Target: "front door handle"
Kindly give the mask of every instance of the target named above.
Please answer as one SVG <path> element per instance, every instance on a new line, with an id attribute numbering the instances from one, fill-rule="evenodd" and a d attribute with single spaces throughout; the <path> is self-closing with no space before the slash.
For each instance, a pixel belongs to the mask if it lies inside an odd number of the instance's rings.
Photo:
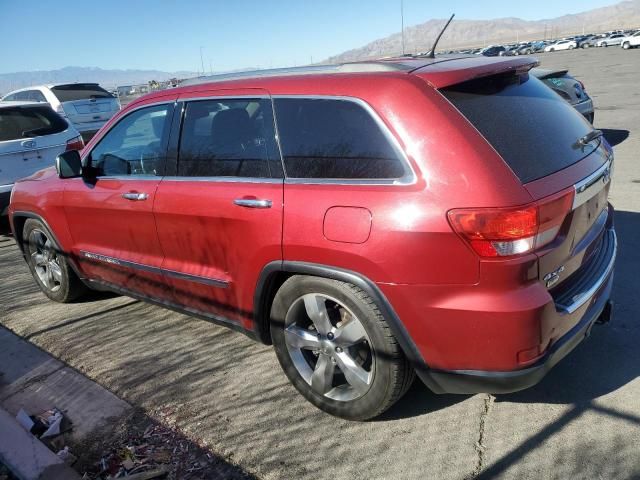
<path id="1" fill-rule="evenodd" d="M 259 209 L 271 208 L 272 204 L 272 200 L 262 199 L 247 199 L 244 198 L 240 199 L 235 199 L 233 204 L 240 206 L 248 208 L 261 208 Z"/>
<path id="2" fill-rule="evenodd" d="M 123 194 L 122 193 L 122 198 L 133 201 L 143 201 L 147 199 L 149 194 L 145 193 L 132 192 L 128 192 Z"/>

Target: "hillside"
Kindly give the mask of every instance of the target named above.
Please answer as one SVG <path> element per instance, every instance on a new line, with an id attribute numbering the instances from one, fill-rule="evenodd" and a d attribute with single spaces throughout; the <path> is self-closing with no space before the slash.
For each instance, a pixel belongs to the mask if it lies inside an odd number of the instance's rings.
<path id="1" fill-rule="evenodd" d="M 439 43 L 438 50 L 443 50 L 473 46 L 483 46 L 495 43 L 503 43 L 546 38 L 550 39 L 585 32 L 598 32 L 612 29 L 640 27 L 640 0 L 628 0 L 609 6 L 555 18 L 532 21 L 527 21 L 517 18 L 505 18 L 490 20 L 467 20 L 455 18 Z M 387 37 L 375 40 L 366 45 L 329 58 L 324 63 L 338 63 L 400 54 L 402 50 L 400 32 Z M 447 19 L 433 19 L 421 24 L 405 28 L 405 53 L 415 53 L 429 50 L 438 33 L 445 23 Z"/>

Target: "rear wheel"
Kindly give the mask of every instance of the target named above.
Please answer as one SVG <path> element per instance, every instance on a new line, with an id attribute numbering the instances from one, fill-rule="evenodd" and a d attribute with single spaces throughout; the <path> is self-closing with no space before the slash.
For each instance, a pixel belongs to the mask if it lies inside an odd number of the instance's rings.
<path id="1" fill-rule="evenodd" d="M 622 44 L 622 48 L 624 49 L 628 49 L 630 48 L 630 44 L 629 42 L 625 42 Z"/>
<path id="2" fill-rule="evenodd" d="M 285 282 L 276 294 L 271 313 L 271 333 L 276 353 L 283 370 L 299 392 L 317 407 L 333 415 L 352 420 L 365 420 L 377 416 L 393 405 L 406 391 L 414 380 L 414 373 L 374 301 L 363 291 L 353 285 L 329 279 L 305 276 L 294 276 Z"/>
<path id="3" fill-rule="evenodd" d="M 573 50 L 575 47 L 572 45 L 571 44 L 568 48 L 569 50 Z"/>
<path id="4" fill-rule="evenodd" d="M 556 50 L 554 48 L 549 48 L 551 49 L 548 51 L 553 52 Z"/>
<path id="5" fill-rule="evenodd" d="M 586 43 L 582 45 L 581 48 L 585 49 L 590 47 L 590 44 L 588 43 Z"/>
<path id="6" fill-rule="evenodd" d="M 70 267 L 65 255 L 53 239 L 51 234 L 41 221 L 29 218 L 25 223 L 23 230 L 23 243 L 27 257 L 27 261 L 31 272 L 41 290 L 52 300 L 63 303 L 71 302 L 85 293 L 87 288 Z"/>
<path id="7" fill-rule="evenodd" d="M 603 47 L 607 47 L 607 43 L 605 42 L 604 42 L 600 45 Z"/>

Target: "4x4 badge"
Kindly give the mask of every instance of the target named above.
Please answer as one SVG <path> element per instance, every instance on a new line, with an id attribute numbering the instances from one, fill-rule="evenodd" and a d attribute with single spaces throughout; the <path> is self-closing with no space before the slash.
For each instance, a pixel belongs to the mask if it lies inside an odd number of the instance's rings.
<path id="1" fill-rule="evenodd" d="M 554 284 L 558 282 L 560 278 L 560 274 L 565 270 L 565 266 L 560 266 L 559 268 L 554 271 L 547 274 L 542 278 L 545 282 L 547 288 L 551 288 Z"/>

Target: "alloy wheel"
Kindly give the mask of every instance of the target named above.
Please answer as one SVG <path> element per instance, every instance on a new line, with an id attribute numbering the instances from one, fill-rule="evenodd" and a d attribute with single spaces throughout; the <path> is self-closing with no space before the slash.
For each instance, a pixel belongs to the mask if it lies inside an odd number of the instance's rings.
<path id="1" fill-rule="evenodd" d="M 51 292 L 55 292 L 60 289 L 63 279 L 62 270 L 58 260 L 58 255 L 52 242 L 42 230 L 34 229 L 29 235 L 29 252 L 33 267 L 40 282 Z"/>
<path id="2" fill-rule="evenodd" d="M 359 319 L 346 307 L 337 300 L 328 296 L 316 293 L 311 293 L 302 296 L 292 303 L 285 317 L 284 338 L 289 355 L 297 371 L 316 393 L 336 401 L 351 401 L 363 396 L 371 387 L 375 371 L 375 357 L 368 334 Z"/>

